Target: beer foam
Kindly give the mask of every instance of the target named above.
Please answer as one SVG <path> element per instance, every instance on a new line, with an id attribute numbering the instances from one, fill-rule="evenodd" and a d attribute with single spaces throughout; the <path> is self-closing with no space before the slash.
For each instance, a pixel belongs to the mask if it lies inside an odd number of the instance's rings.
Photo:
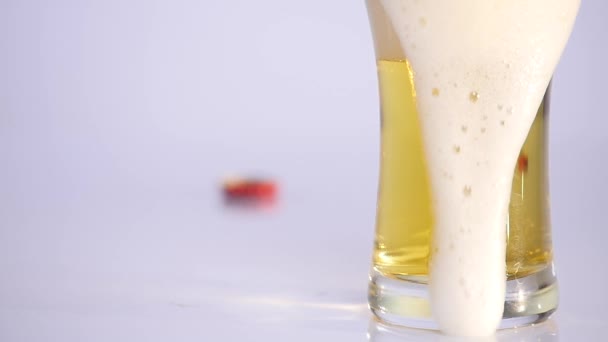
<path id="1" fill-rule="evenodd" d="M 491 335 L 497 328 L 502 318 L 505 295 L 506 275 L 505 257 L 507 216 L 514 165 L 571 31 L 581 0 L 437 0 L 433 1 L 407 0 L 380 0 L 414 72 L 417 102 L 431 183 L 435 221 L 431 254 L 429 285 L 433 315 L 443 333 L 465 336 Z"/>

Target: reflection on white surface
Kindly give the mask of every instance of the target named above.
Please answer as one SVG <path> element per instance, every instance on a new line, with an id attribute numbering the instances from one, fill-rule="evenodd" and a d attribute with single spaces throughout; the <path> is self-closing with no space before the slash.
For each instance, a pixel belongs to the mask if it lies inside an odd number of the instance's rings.
<path id="1" fill-rule="evenodd" d="M 243 297 L 245 298 L 238 298 L 241 303 L 246 304 L 259 305 L 287 309 L 291 308 L 295 310 L 302 309 L 322 309 L 326 310 L 339 311 L 347 313 L 359 314 L 363 312 L 367 312 L 368 308 L 367 303 L 346 303 L 334 302 L 312 301 L 307 301 L 284 297 Z"/>
<path id="2" fill-rule="evenodd" d="M 415 341 L 455 342 L 463 342 L 470 341 L 473 339 L 447 336 L 441 334 L 435 331 L 403 328 L 385 325 L 372 318 L 369 325 L 368 336 L 369 342 L 385 342 Z M 549 320 L 544 323 L 522 328 L 501 330 L 493 337 L 474 339 L 474 341 L 487 342 L 553 342 L 558 341 L 558 330 L 557 323 L 553 320 Z"/>
<path id="3" fill-rule="evenodd" d="M 286 296 L 278 296 L 260 295 L 258 296 L 236 296 L 230 300 L 231 306 L 246 312 L 252 312 L 255 318 L 258 323 L 270 323 L 289 322 L 293 324 L 296 322 L 301 322 L 321 321 L 327 323 L 339 321 L 349 321 L 358 322 L 369 315 L 368 303 L 349 300 L 325 300 L 318 298 L 309 298 Z"/>

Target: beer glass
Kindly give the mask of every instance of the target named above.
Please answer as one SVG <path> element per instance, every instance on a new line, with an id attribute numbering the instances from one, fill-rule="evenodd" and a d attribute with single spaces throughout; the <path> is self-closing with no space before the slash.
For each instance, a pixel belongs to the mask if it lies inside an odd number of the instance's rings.
<path id="1" fill-rule="evenodd" d="M 371 24 L 376 55 L 381 109 L 381 157 L 376 229 L 372 267 L 369 288 L 369 303 L 372 311 L 382 322 L 418 328 L 437 329 L 430 309 L 428 287 L 428 270 L 433 222 L 429 177 L 426 167 L 422 135 L 415 102 L 416 92 L 412 69 L 388 18 L 378 0 L 366 0 Z M 505 238 L 507 242 L 506 263 L 506 293 L 501 328 L 525 325 L 543 321 L 556 309 L 558 302 L 558 288 L 554 271 L 549 213 L 546 130 L 549 100 L 548 89 L 513 169 L 513 180 Z M 511 108 L 499 108 L 508 112 Z"/>

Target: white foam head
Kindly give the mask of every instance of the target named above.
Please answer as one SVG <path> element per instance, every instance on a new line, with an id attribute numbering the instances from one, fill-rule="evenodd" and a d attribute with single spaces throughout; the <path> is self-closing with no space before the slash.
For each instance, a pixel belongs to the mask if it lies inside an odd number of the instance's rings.
<path id="1" fill-rule="evenodd" d="M 404 51 L 414 71 L 418 106 L 431 182 L 435 217 L 430 282 L 432 310 L 441 330 L 449 334 L 472 336 L 490 335 L 496 330 L 502 317 L 506 282 L 505 259 L 505 227 L 514 165 L 573 26 L 581 0 L 381 0 Z"/>

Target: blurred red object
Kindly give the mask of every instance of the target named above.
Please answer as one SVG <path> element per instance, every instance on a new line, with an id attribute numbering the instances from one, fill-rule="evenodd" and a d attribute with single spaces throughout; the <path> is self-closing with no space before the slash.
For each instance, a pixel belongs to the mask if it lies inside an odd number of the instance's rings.
<path id="1" fill-rule="evenodd" d="M 528 168 L 528 159 L 527 155 L 522 153 L 519 157 L 518 160 L 518 170 L 521 172 L 527 172 Z"/>
<path id="2" fill-rule="evenodd" d="M 259 179 L 234 179 L 223 182 L 223 192 L 225 197 L 230 200 L 272 200 L 275 198 L 277 191 L 277 186 L 275 182 L 271 180 Z"/>

